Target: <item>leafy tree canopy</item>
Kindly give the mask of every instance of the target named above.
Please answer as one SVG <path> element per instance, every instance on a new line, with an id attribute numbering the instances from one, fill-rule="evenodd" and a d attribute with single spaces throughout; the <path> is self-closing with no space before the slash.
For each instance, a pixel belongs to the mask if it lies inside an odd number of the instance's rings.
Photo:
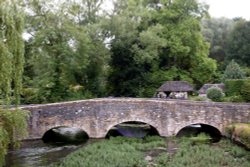
<path id="1" fill-rule="evenodd" d="M 228 42 L 227 53 L 227 60 L 229 61 L 233 59 L 241 65 L 250 67 L 250 25 L 250 21 L 247 21 L 243 19 L 238 19 L 237 21 L 236 19 L 236 24 L 232 32 L 229 36 Z"/>

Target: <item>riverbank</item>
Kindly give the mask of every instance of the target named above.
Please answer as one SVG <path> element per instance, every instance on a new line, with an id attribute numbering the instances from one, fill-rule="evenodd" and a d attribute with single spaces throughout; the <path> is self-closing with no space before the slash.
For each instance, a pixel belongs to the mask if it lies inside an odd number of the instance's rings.
<path id="1" fill-rule="evenodd" d="M 117 137 L 118 138 L 113 138 L 89 145 L 74 152 L 58 163 L 52 165 L 49 167 L 96 167 L 100 166 L 117 167 L 129 167 L 133 166 L 140 167 L 161 167 L 165 166 L 172 167 L 199 167 L 203 166 L 210 167 L 250 167 L 250 156 L 249 151 L 244 150 L 244 149 L 232 144 L 229 140 L 221 140 L 220 142 L 207 144 L 196 143 L 192 140 L 184 139 L 180 140 L 172 139 L 167 139 L 159 137 L 149 137 L 145 139 L 140 139 Z M 174 152 L 169 152 L 168 145 L 169 141 L 177 147 L 172 149 Z"/>
<path id="2" fill-rule="evenodd" d="M 234 124 L 233 124 L 227 127 L 226 130 L 227 132 L 229 137 L 233 140 L 244 145 L 246 148 L 250 150 L 250 123 L 236 123 Z"/>

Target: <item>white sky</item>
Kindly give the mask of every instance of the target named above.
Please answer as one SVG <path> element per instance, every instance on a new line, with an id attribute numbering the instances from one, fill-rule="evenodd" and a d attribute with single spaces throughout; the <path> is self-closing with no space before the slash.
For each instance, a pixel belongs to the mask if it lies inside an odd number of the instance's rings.
<path id="1" fill-rule="evenodd" d="M 209 12 L 212 17 L 225 17 L 229 18 L 242 17 L 248 20 L 250 20 L 250 0 L 199 0 L 200 2 L 204 2 L 208 4 L 210 7 Z"/>

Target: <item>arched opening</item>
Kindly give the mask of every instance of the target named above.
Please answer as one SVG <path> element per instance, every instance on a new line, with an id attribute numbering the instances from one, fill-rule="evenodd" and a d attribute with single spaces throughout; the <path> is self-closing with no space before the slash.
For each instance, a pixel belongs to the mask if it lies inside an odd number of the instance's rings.
<path id="1" fill-rule="evenodd" d="M 197 136 L 202 133 L 204 133 L 210 137 L 212 142 L 219 142 L 222 136 L 220 131 L 215 127 L 210 125 L 204 124 L 192 124 L 183 128 L 178 132 L 176 136 L 179 137 L 190 137 Z"/>
<path id="2" fill-rule="evenodd" d="M 57 144 L 64 143 L 83 143 L 87 141 L 89 137 L 87 133 L 81 129 L 73 127 L 61 126 L 59 127 L 55 127 L 49 130 L 43 135 L 42 139 L 44 143 L 53 143 Z"/>
<path id="3" fill-rule="evenodd" d="M 133 121 L 126 121 L 128 122 L 123 122 L 116 125 L 111 128 L 108 132 L 105 138 L 121 136 L 130 137 L 139 138 L 143 138 L 147 136 L 159 135 L 159 133 L 156 128 L 148 124 L 143 122 Z"/>

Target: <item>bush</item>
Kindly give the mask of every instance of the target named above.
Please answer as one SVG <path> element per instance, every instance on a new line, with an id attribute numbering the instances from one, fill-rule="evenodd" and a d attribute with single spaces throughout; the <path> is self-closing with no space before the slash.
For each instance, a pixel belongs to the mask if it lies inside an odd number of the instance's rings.
<path id="1" fill-rule="evenodd" d="M 222 79 L 224 82 L 227 79 L 243 79 L 245 76 L 244 72 L 243 72 L 238 64 L 233 60 L 227 65 L 227 67 L 226 68 L 223 76 Z"/>
<path id="2" fill-rule="evenodd" d="M 245 102 L 245 101 L 242 96 L 238 95 L 233 96 L 225 97 L 221 100 L 224 102 Z"/>
<path id="3" fill-rule="evenodd" d="M 191 97 L 190 95 L 189 100 L 200 101 L 206 101 L 208 99 L 206 97 L 198 96 L 193 96 Z"/>
<path id="4" fill-rule="evenodd" d="M 244 102 L 242 101 L 250 102 L 250 80 L 248 79 L 239 79 L 237 80 L 226 80 L 225 83 L 225 91 L 226 95 L 230 97 L 232 100 L 232 102 Z"/>
<path id="5" fill-rule="evenodd" d="M 225 83 L 225 92 L 227 96 L 232 96 L 241 95 L 241 88 L 243 84 L 246 80 L 240 79 L 232 79 L 230 80 L 226 80 Z"/>
<path id="6" fill-rule="evenodd" d="M 220 101 L 221 101 L 221 100 L 224 95 L 221 89 L 217 87 L 212 87 L 208 89 L 206 93 L 208 98 L 212 100 L 213 101 L 218 101 L 216 102 Z"/>
<path id="7" fill-rule="evenodd" d="M 28 111 L 26 111 L 18 109 L 14 110 L 4 109 L 0 108 L 0 167 L 4 165 L 5 161 L 5 155 L 7 154 L 7 150 L 10 143 L 11 144 L 16 148 L 18 148 L 20 145 L 20 140 L 27 136 L 28 135 L 27 130 L 27 125 L 28 127 L 27 121 L 29 114 L 28 116 Z"/>
<path id="8" fill-rule="evenodd" d="M 250 102 L 250 80 L 247 80 L 247 82 L 244 82 L 241 88 L 241 92 L 240 90 L 241 93 L 242 98 L 243 97 L 246 102 Z"/>

